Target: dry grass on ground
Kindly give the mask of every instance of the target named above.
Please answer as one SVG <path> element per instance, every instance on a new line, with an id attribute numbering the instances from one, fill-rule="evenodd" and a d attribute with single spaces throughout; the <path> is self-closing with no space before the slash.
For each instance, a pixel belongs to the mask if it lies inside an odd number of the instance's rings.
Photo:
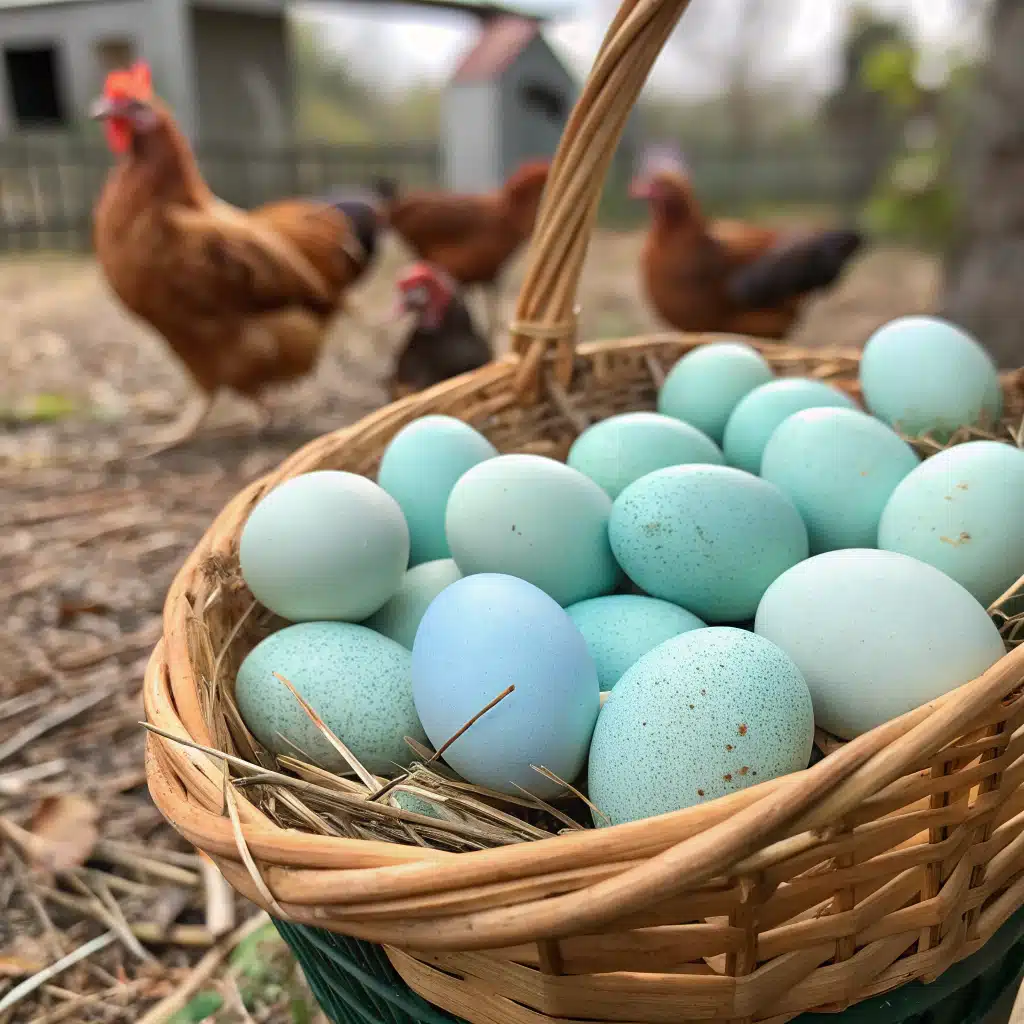
<path id="1" fill-rule="evenodd" d="M 176 414 L 188 392 L 184 374 L 159 341 L 121 313 L 89 261 L 56 258 L 0 262 L 0 690 L 0 1005 L 27 977 L 109 931 L 111 944 L 30 993 L 1 1022 L 151 1021 L 146 1012 L 191 981 L 199 992 L 175 1023 L 202 1019 L 223 1002 L 216 1021 L 308 1022 L 315 1018 L 287 957 L 264 930 L 231 955 L 228 937 L 252 912 L 241 900 L 224 903 L 206 868 L 162 820 L 146 796 L 143 777 L 140 685 L 146 658 L 159 633 L 161 602 L 174 572 L 217 511 L 236 491 L 307 439 L 356 419 L 385 400 L 382 385 L 392 354 L 342 324 L 316 376 L 277 397 L 274 424 L 261 436 L 253 435 L 246 406 L 225 400 L 200 440 L 147 462 L 126 462 L 122 452 L 139 433 Z M 934 261 L 903 251 L 873 251 L 862 258 L 839 290 L 810 309 L 796 339 L 807 344 L 859 345 L 880 323 L 896 315 L 933 308 L 938 277 Z M 639 300 L 635 270 L 639 235 L 603 235 L 594 243 L 581 294 L 584 337 L 614 337 L 656 327 Z M 389 282 L 401 256 L 391 249 L 359 300 L 376 317 L 392 303 Z M 46 855 L 63 858 L 56 872 L 46 869 Z M 510 308 L 517 271 L 506 290 Z"/>

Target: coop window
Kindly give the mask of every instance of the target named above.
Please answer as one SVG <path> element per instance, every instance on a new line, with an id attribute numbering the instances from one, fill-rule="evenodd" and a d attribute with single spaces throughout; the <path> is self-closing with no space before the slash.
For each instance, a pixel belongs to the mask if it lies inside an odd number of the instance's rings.
<path id="1" fill-rule="evenodd" d="M 59 80 L 57 50 L 54 46 L 32 48 L 6 47 L 4 51 L 4 62 L 15 122 L 19 128 L 56 127 L 65 125 L 66 118 Z"/>
<path id="2" fill-rule="evenodd" d="M 545 84 L 537 82 L 528 82 L 521 85 L 519 90 L 521 99 L 526 109 L 531 109 L 559 123 L 567 117 L 567 100 L 555 90 Z"/>

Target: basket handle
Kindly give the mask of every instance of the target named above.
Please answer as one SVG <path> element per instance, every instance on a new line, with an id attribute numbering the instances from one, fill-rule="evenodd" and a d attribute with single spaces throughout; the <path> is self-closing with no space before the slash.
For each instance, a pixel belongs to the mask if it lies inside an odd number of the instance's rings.
<path id="1" fill-rule="evenodd" d="M 557 381 L 566 388 L 570 381 L 576 337 L 576 293 L 606 174 L 630 113 L 653 64 L 691 0 L 624 0 L 605 36 L 582 93 L 571 114 L 554 157 L 528 251 L 526 272 L 510 328 L 510 349 L 522 358 L 516 390 L 524 400 L 537 395 L 542 360 L 549 347 L 556 349 L 555 372 Z"/>

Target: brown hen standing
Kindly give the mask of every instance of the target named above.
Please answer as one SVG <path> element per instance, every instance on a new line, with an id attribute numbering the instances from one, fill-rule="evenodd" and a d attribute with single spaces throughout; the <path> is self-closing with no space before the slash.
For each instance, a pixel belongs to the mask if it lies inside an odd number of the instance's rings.
<path id="1" fill-rule="evenodd" d="M 497 319 L 497 283 L 502 270 L 532 234 L 549 169 L 548 161 L 532 161 L 523 165 L 496 191 L 478 196 L 432 191 L 411 192 L 401 195 L 394 186 L 383 182 L 378 186 L 388 223 L 418 257 L 442 269 L 461 286 L 479 285 L 484 287 L 487 301 L 488 336 L 493 334 Z"/>
<path id="2" fill-rule="evenodd" d="M 175 446 L 196 433 L 221 390 L 231 390 L 259 404 L 265 387 L 303 376 L 315 368 L 331 320 L 342 307 L 346 290 L 359 278 L 373 254 L 374 224 L 364 216 L 360 231 L 344 209 L 352 201 L 322 202 L 293 199 L 245 212 L 220 201 L 205 184 L 193 154 L 169 111 L 153 96 L 148 68 L 140 63 L 128 71 L 112 72 L 92 115 L 104 121 L 108 142 L 119 160 L 107 180 L 95 211 L 95 250 L 110 287 L 129 310 L 159 332 L 186 367 L 200 392 L 170 429 L 154 437 L 150 453 Z"/>
<path id="3" fill-rule="evenodd" d="M 657 313 L 673 327 L 686 332 L 723 332 L 778 339 L 788 334 L 809 295 L 834 284 L 863 241 L 856 231 L 840 229 L 794 235 L 737 220 L 706 220 L 683 169 L 656 164 L 634 180 L 630 194 L 650 203 L 652 221 L 641 255 L 641 277 L 647 297 Z"/>

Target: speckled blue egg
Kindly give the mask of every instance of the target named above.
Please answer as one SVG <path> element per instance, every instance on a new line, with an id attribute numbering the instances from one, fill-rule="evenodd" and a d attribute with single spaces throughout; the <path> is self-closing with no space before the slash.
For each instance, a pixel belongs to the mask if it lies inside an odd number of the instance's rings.
<path id="1" fill-rule="evenodd" d="M 382 456 L 377 481 L 398 503 L 408 523 L 410 535 L 410 565 L 445 559 L 451 555 L 445 533 L 445 515 L 449 496 L 458 479 L 469 469 L 497 454 L 497 450 L 483 435 L 462 421 L 444 415 L 428 415 L 411 422 L 396 434 Z"/>
<path id="2" fill-rule="evenodd" d="M 996 365 L 984 348 L 962 329 L 939 318 L 927 316 L 909 316 L 896 319 L 877 330 L 866 343 L 860 362 L 860 379 L 865 402 L 870 411 L 906 435 L 916 436 L 929 431 L 943 438 L 962 426 L 997 420 L 1001 412 L 1002 398 Z"/>
<path id="3" fill-rule="evenodd" d="M 772 370 L 762 356 L 747 343 L 722 341 L 699 346 L 680 359 L 666 377 L 658 395 L 658 411 L 691 424 L 720 444 L 730 415 L 737 404 L 747 393 L 773 379 Z"/>
<path id="4" fill-rule="evenodd" d="M 456 485 L 447 504 L 446 531 L 452 555 L 463 574 L 496 573 L 512 575 L 533 583 L 563 606 L 612 591 L 620 576 L 609 546 L 607 530 L 612 501 L 605 491 L 584 474 L 552 459 L 535 455 L 504 455 L 482 463 L 467 472 Z"/>
<path id="5" fill-rule="evenodd" d="M 462 734 L 443 755 L 446 762 L 468 781 L 505 793 L 518 794 L 517 785 L 545 799 L 560 793 L 561 787 L 529 767 L 542 766 L 567 782 L 573 782 L 582 769 L 599 709 L 600 694 L 596 668 L 583 637 L 565 611 L 544 592 L 526 581 L 505 575 L 486 573 L 463 578 L 445 589 L 428 608 L 416 636 L 412 654 L 413 690 L 417 711 L 435 750 L 512 684 L 516 689 Z"/>
<path id="6" fill-rule="evenodd" d="M 589 753 L 589 798 L 615 825 L 686 808 L 807 767 L 812 747 L 814 726 L 811 697 L 800 670 L 781 649 L 755 634 L 728 626 L 695 630 L 666 641 L 644 656 L 625 673 L 602 708 Z M 601 816 L 594 814 L 595 825 L 608 824 Z"/>
<path id="7" fill-rule="evenodd" d="M 1005 650 L 999 632 L 983 608 L 967 590 L 934 567 L 904 555 L 875 549 L 847 549 L 818 555 L 785 572 L 766 592 L 756 613 L 755 630 L 787 652 L 803 673 L 813 697 L 816 724 L 837 736 L 848 740 L 972 680 L 1001 658 Z"/>
<path id="8" fill-rule="evenodd" d="M 621 593 L 590 599 L 568 607 L 566 611 L 583 635 L 597 668 L 601 691 L 611 690 L 626 670 L 649 651 L 671 637 L 706 626 L 701 619 L 677 605 L 656 598 Z"/>
<path id="9" fill-rule="evenodd" d="M 408 570 L 395 594 L 378 612 L 363 624 L 394 640 L 411 651 L 418 626 L 428 606 L 439 593 L 462 576 L 453 559 L 444 559 L 419 564 Z"/>
<path id="10" fill-rule="evenodd" d="M 384 776 L 409 763 L 413 753 L 403 739 L 408 736 L 425 743 L 426 736 L 416 714 L 412 691 L 412 654 L 401 645 L 361 625 L 338 622 L 306 622 L 286 628 L 261 641 L 242 662 L 236 679 L 236 700 L 244 722 L 261 743 L 275 753 L 302 757 L 328 770 L 349 772 L 348 764 L 325 739 L 275 672 L 288 679 L 334 734 L 346 744 L 360 762 L 370 771 Z"/>
<path id="11" fill-rule="evenodd" d="M 240 536 L 239 554 L 242 576 L 256 598 L 272 611 L 291 621 L 336 620 L 359 621 L 374 613 L 395 593 L 405 573 L 409 550 L 409 533 L 402 512 L 395 500 L 371 480 L 352 473 L 326 470 L 300 475 L 277 486 L 253 508 Z"/>
<path id="12" fill-rule="evenodd" d="M 887 426 L 863 412 L 842 408 L 811 408 L 788 417 L 772 434 L 762 456 L 761 477 L 777 486 L 793 501 L 807 526 L 812 554 L 843 548 L 875 546 L 882 510 L 898 483 L 921 462 L 911 447 Z"/>
<path id="13" fill-rule="evenodd" d="M 1024 572 L 1024 451 L 1007 444 L 984 440 L 957 445 L 929 458 L 905 478 L 893 492 L 883 512 L 878 532 L 878 547 L 912 556 L 939 569 L 965 587 L 986 607 L 1002 595 Z"/>
<path id="14" fill-rule="evenodd" d="M 842 391 L 816 380 L 799 378 L 790 378 L 772 382 L 753 390 L 740 401 L 730 417 L 725 429 L 723 448 L 727 464 L 754 474 L 760 473 L 762 454 L 767 443 L 776 428 L 791 415 L 805 409 L 817 407 L 843 407 L 856 410 L 856 403 Z"/>
<path id="15" fill-rule="evenodd" d="M 609 525 L 610 544 L 621 567 L 646 593 L 682 606 L 711 623 L 740 622 L 752 617 L 765 590 L 783 572 L 808 555 L 807 530 L 795 506 L 777 487 L 749 474 L 727 467 L 693 465 L 667 468 L 648 475 L 626 488 L 614 503 Z"/>
<path id="16" fill-rule="evenodd" d="M 724 456 L 716 444 L 698 429 L 677 419 L 651 412 L 636 412 L 614 416 L 591 426 L 578 437 L 568 453 L 567 464 L 583 473 L 598 484 L 614 499 L 629 484 L 652 471 L 669 466 L 689 463 L 724 464 Z"/>

